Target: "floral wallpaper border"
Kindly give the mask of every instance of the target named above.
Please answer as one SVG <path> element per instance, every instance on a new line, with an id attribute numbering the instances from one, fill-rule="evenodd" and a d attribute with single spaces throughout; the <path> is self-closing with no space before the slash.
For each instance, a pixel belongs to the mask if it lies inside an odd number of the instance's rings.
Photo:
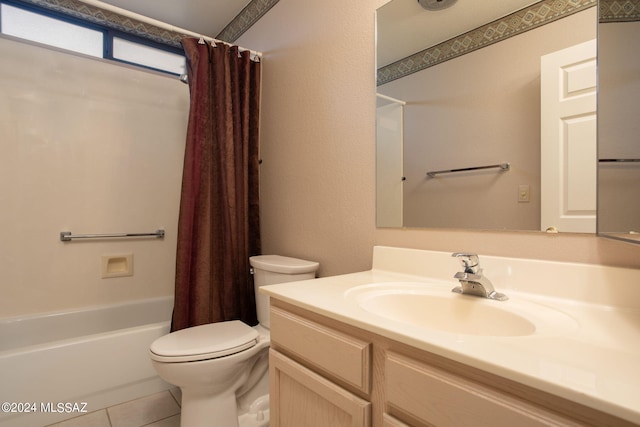
<path id="1" fill-rule="evenodd" d="M 581 11 L 597 5 L 597 0 L 543 0 L 530 6 L 456 37 L 426 49 L 383 67 L 377 69 L 377 86 L 381 85 L 490 45 Z M 636 3 L 640 0 L 609 0 L 604 3 Z M 610 10 L 626 10 L 630 7 L 614 7 Z"/>
<path id="2" fill-rule="evenodd" d="M 157 42 L 176 47 L 181 47 L 180 41 L 184 34 L 165 29 L 118 14 L 114 12 L 86 4 L 78 0 L 21 0 L 25 2 L 87 21 L 103 25 L 130 34 L 138 36 Z M 275 5 L 280 0 L 252 0 L 225 28 L 216 38 L 225 42 L 232 43 L 247 30 Z"/>

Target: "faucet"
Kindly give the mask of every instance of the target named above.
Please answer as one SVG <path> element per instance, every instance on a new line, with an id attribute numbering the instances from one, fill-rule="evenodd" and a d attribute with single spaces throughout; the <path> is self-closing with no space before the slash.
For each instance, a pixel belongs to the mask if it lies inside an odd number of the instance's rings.
<path id="1" fill-rule="evenodd" d="M 454 278 L 458 279 L 461 285 L 452 289 L 452 292 L 483 297 L 485 298 L 503 301 L 509 299 L 506 295 L 496 292 L 490 280 L 482 275 L 482 269 L 479 265 L 479 258 L 477 254 L 460 252 L 451 255 L 459 259 L 465 271 L 456 273 Z"/>

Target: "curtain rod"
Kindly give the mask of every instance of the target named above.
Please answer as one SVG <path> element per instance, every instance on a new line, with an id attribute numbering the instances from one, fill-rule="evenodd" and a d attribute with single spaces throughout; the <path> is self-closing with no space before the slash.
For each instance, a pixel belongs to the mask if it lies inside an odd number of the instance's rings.
<path id="1" fill-rule="evenodd" d="M 203 39 L 212 42 L 225 44 L 229 46 L 234 46 L 233 44 L 187 30 L 172 25 L 128 10 L 105 3 L 99 0 L 79 0 L 83 3 L 116 13 L 116 14 L 124 16 L 152 25 L 174 32 Z M 263 53 L 246 48 L 238 46 L 241 51 L 249 51 L 254 56 L 261 58 Z"/>

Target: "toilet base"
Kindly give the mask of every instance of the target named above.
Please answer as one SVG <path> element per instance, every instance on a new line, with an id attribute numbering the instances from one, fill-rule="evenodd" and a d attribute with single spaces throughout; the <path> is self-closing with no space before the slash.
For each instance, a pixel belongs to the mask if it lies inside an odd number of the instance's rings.
<path id="1" fill-rule="evenodd" d="M 182 403 L 180 421 L 181 427 L 209 427 L 213 425 L 221 427 L 238 427 L 238 418 L 237 413 L 234 409 L 236 408 L 236 399 L 234 393 L 229 393 L 225 395 L 218 395 L 216 399 L 212 399 L 207 394 L 199 393 L 194 393 L 193 390 L 188 390 L 182 389 Z"/>
<path id="2" fill-rule="evenodd" d="M 207 399 L 192 398 L 187 400 L 187 404 L 182 406 L 180 422 L 181 427 L 209 427 L 213 425 L 217 427 L 269 427 L 269 394 L 256 398 L 250 405 L 248 410 L 238 414 L 234 411 L 229 411 L 229 408 L 236 408 L 235 395 L 233 395 L 218 399 L 215 403 Z"/>
<path id="3" fill-rule="evenodd" d="M 249 411 L 238 415 L 239 427 L 269 427 L 269 395 L 267 394 L 256 399 L 250 406 Z"/>
<path id="4" fill-rule="evenodd" d="M 229 408 L 234 408 L 235 398 L 233 395 L 231 399 L 221 399 L 215 405 L 207 399 L 189 399 L 186 405 L 183 404 L 180 416 L 180 427 L 210 427 L 213 425 L 217 427 L 269 427 L 269 395 L 266 394 L 257 398 L 248 404 L 248 407 L 240 413 L 230 413 Z M 215 414 L 212 418 L 211 414 Z"/>

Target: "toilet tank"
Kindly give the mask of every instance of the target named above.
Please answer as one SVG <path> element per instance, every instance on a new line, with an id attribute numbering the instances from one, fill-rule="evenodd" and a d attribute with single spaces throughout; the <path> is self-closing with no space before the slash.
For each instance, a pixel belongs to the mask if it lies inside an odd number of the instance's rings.
<path id="1" fill-rule="evenodd" d="M 253 269 L 253 275 L 256 301 L 257 315 L 260 324 L 266 328 L 270 328 L 269 317 L 269 297 L 258 292 L 261 286 L 281 283 L 311 279 L 315 278 L 316 271 L 319 267 L 319 263 L 300 259 L 275 255 L 260 255 L 250 257 L 250 263 Z"/>

